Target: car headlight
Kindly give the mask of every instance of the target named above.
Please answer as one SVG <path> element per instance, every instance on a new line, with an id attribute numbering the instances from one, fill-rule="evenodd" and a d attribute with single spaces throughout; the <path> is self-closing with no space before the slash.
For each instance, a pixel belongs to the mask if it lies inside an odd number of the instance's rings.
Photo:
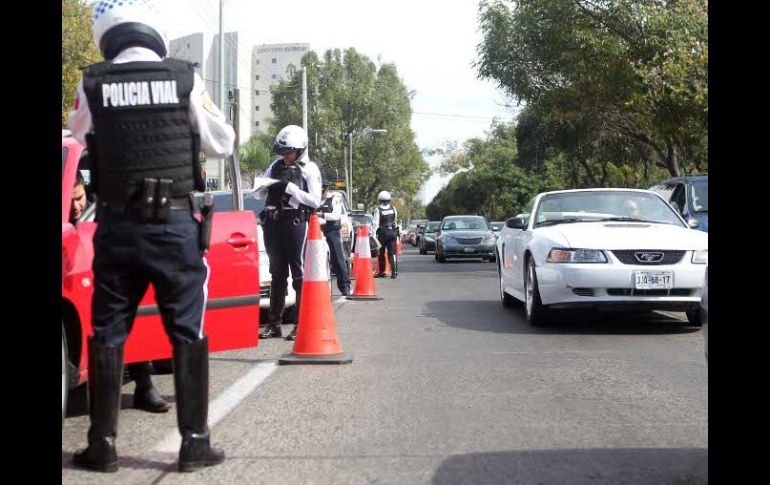
<path id="1" fill-rule="evenodd" d="M 548 256 L 547 261 L 551 263 L 606 263 L 607 261 L 606 255 L 601 250 L 581 249 L 552 249 Z"/>
<path id="2" fill-rule="evenodd" d="M 496 238 L 493 234 L 489 234 L 485 236 L 484 237 L 483 242 L 486 243 L 494 243 Z"/>
<path id="3" fill-rule="evenodd" d="M 441 238 L 442 242 L 445 243 L 451 243 L 455 242 L 454 238 L 452 236 L 448 235 L 442 235 Z"/>
<path id="4" fill-rule="evenodd" d="M 693 264 L 708 264 L 708 250 L 698 250 L 693 252 L 692 261 Z"/>

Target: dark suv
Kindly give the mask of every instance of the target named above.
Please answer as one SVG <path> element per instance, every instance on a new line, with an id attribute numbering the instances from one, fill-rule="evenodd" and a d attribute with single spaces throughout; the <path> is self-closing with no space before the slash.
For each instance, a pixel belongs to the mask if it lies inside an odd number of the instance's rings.
<path id="1" fill-rule="evenodd" d="M 419 245 L 420 254 L 426 254 L 430 251 L 435 251 L 435 234 L 441 223 L 441 221 L 431 221 L 426 224 L 420 236 L 420 240 Z"/>
<path id="2" fill-rule="evenodd" d="M 660 195 L 678 211 L 691 227 L 708 233 L 708 174 L 687 176 L 672 178 L 664 181 L 650 189 Z"/>

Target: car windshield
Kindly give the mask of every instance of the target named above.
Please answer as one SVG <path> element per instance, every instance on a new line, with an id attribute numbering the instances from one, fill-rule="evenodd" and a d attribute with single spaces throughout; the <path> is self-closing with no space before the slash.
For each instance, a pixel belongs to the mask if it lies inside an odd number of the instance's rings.
<path id="1" fill-rule="evenodd" d="M 372 217 L 368 215 L 352 215 L 350 216 L 354 226 L 363 225 L 371 225 L 373 222 Z"/>
<path id="2" fill-rule="evenodd" d="M 672 208 L 657 196 L 652 193 L 625 191 L 588 191 L 586 192 L 571 192 L 551 194 L 542 197 L 536 211 L 535 227 L 566 223 L 614 221 L 642 222 L 668 224 L 679 226 L 683 226 L 682 221 L 677 217 Z"/>
<path id="3" fill-rule="evenodd" d="M 704 179 L 700 179 L 692 181 L 691 186 L 691 192 L 690 192 L 693 210 L 696 212 L 708 212 L 708 178 Z"/>
<path id="4" fill-rule="evenodd" d="M 441 230 L 489 230 L 487 223 L 483 217 L 453 217 L 445 219 Z"/>
<path id="5" fill-rule="evenodd" d="M 224 212 L 233 210 L 232 194 L 228 192 L 229 193 L 218 193 L 214 194 L 214 212 Z M 251 196 L 251 193 L 244 193 L 244 210 L 250 210 L 254 212 L 257 217 L 259 217 L 259 213 L 264 209 L 265 203 L 265 199 L 256 199 Z M 202 193 L 196 195 L 196 197 L 203 197 Z"/>
<path id="6" fill-rule="evenodd" d="M 425 231 L 427 233 L 433 233 L 437 231 L 440 225 L 440 222 L 431 222 L 427 224 Z"/>

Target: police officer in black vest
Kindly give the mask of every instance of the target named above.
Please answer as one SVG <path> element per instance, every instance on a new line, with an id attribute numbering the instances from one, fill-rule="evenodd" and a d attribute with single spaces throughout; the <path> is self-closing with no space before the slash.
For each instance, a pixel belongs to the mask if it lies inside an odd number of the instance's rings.
<path id="1" fill-rule="evenodd" d="M 292 284 L 296 294 L 296 318 L 299 318 L 304 265 L 304 252 L 309 217 L 314 214 L 321 203 L 321 179 L 319 167 L 308 158 L 307 151 L 308 138 L 304 129 L 295 125 L 288 125 L 279 132 L 272 147 L 274 153 L 280 155 L 268 168 L 262 176 L 278 180 L 268 187 L 264 212 L 261 215 L 265 245 L 269 258 L 269 265 L 271 276 L 270 303 L 266 328 L 258 337 L 265 339 L 283 336 L 281 326 L 287 292 L 289 269 L 293 280 Z M 293 329 L 285 340 L 295 340 L 297 328 L 297 321 Z"/>
<path id="2" fill-rule="evenodd" d="M 331 264 L 337 276 L 337 286 L 341 293 L 346 296 L 351 294 L 351 285 L 340 234 L 341 225 L 342 207 L 343 202 L 338 194 L 329 192 L 331 181 L 324 181 L 322 197 L 324 201 L 320 207 L 318 213 L 320 222 L 330 250 L 330 258 Z"/>
<path id="3" fill-rule="evenodd" d="M 373 222 L 377 230 L 377 238 L 382 246 L 378 259 L 380 271 L 374 277 L 379 278 L 385 276 L 385 252 L 387 249 L 387 255 L 391 270 L 391 278 L 397 278 L 396 246 L 398 234 L 398 229 L 396 224 L 397 214 L 395 207 L 390 204 L 391 198 L 390 193 L 386 191 L 381 191 L 378 195 L 378 202 L 380 204 L 373 214 Z"/>
<path id="4" fill-rule="evenodd" d="M 201 228 L 194 217 L 192 190 L 204 190 L 198 159 L 200 149 L 210 156 L 226 156 L 233 152 L 234 133 L 206 92 L 204 83 L 189 62 L 168 58 L 165 32 L 159 21 L 160 16 L 148 0 L 98 0 L 92 15 L 94 39 L 106 61 L 85 68 L 68 125 L 76 139 L 86 144 L 93 161 L 92 177 L 97 195 L 97 228 L 94 238 L 94 292 L 92 306 L 93 335 L 88 340 L 90 425 L 87 448 L 74 454 L 74 465 L 102 472 L 115 472 L 119 468 L 115 444 L 121 396 L 124 342 L 130 333 L 139 302 L 152 283 L 164 326 L 173 346 L 174 376 L 178 425 L 182 438 L 177 469 L 191 471 L 224 462 L 224 452 L 211 447 L 207 422 L 208 402 L 208 341 L 202 324 L 209 269 L 203 256 L 209 242 L 201 239 Z"/>

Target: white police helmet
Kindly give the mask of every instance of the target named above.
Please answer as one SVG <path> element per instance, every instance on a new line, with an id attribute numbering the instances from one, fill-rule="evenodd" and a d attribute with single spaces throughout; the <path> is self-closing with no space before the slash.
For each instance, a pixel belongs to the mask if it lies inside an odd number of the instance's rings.
<path id="1" fill-rule="evenodd" d="M 308 135 L 302 127 L 295 125 L 288 125 L 279 131 L 272 146 L 272 151 L 279 155 L 284 155 L 293 151 L 304 152 L 308 144 Z"/>
<path id="2" fill-rule="evenodd" d="M 381 191 L 378 195 L 378 201 L 381 203 L 386 204 L 390 202 L 391 200 L 391 196 L 389 192 L 387 191 Z"/>
<path id="3" fill-rule="evenodd" d="M 168 39 L 165 27 L 161 21 L 161 15 L 151 0 L 98 0 L 94 6 L 92 18 L 94 42 L 100 50 L 105 59 L 109 60 L 114 58 L 125 46 L 138 45 L 151 49 L 161 57 L 166 57 L 168 50 Z"/>

